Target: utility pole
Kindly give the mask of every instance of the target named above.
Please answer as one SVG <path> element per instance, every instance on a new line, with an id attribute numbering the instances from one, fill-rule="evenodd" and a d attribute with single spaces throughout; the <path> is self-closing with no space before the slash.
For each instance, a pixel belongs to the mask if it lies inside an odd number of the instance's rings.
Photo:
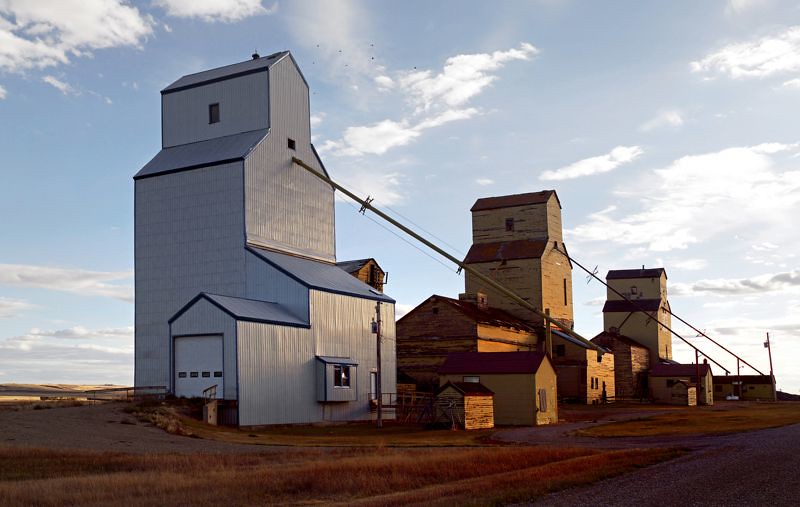
<path id="1" fill-rule="evenodd" d="M 769 334 L 767 331 L 766 336 L 766 341 L 764 345 L 768 350 L 769 361 L 770 371 L 770 376 L 772 385 L 773 397 L 773 401 L 777 401 L 777 396 L 776 383 L 774 375 L 772 358 L 771 353 L 771 347 Z"/>
<path id="2" fill-rule="evenodd" d="M 376 381 L 377 415 L 377 427 L 382 429 L 382 391 L 381 344 L 381 303 L 379 300 L 376 304 L 376 327 L 375 325 L 376 339 L 377 367 Z"/>

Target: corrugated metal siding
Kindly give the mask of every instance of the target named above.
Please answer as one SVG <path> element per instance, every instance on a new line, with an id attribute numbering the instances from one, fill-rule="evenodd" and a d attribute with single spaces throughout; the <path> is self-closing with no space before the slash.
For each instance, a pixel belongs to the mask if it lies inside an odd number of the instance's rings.
<path id="1" fill-rule="evenodd" d="M 269 128 L 269 83 L 268 72 L 261 72 L 232 79 L 208 84 L 189 89 L 162 95 L 162 132 L 164 148 L 253 130 Z M 220 103 L 220 122 L 209 125 L 208 106 L 213 103 Z"/>
<path id="2" fill-rule="evenodd" d="M 309 292 L 307 288 L 249 251 L 246 254 L 246 265 L 247 269 L 246 286 L 247 292 L 246 297 L 267 301 L 273 301 L 279 303 L 296 316 L 305 322 L 309 322 Z"/>
<path id="3" fill-rule="evenodd" d="M 213 302 L 218 304 L 233 315 L 238 320 L 254 320 L 269 321 L 270 323 L 294 325 L 304 325 L 308 324 L 306 319 L 300 319 L 287 310 L 288 309 L 279 303 L 248 298 L 241 298 L 210 294 L 204 295 Z"/>
<path id="4" fill-rule="evenodd" d="M 169 319 L 195 296 L 202 291 L 245 297 L 245 262 L 242 183 L 242 163 L 234 163 L 135 181 L 135 379 L 136 385 L 167 385 L 169 378 Z"/>
<path id="5" fill-rule="evenodd" d="M 224 385 L 223 394 L 225 399 L 232 400 L 236 399 L 236 321 L 231 317 L 205 299 L 200 299 L 195 304 L 171 324 L 172 336 L 211 334 L 218 334 L 223 336 L 223 349 Z M 170 387 L 174 381 L 174 373 L 170 371 Z"/>
<path id="6" fill-rule="evenodd" d="M 297 156 L 316 169 L 323 171 L 311 149 L 308 88 L 290 58 L 286 57 L 270 68 L 271 129 L 267 139 L 260 143 L 246 161 L 247 239 L 251 244 L 274 248 L 335 262 L 334 193 L 332 188 L 306 171 L 292 164 L 292 157 Z M 286 142 L 290 138 L 296 141 L 296 150 L 289 149 Z"/>
<path id="7" fill-rule="evenodd" d="M 369 402 L 369 372 L 376 368 L 375 339 L 370 324 L 375 313 L 375 301 L 311 290 L 311 329 L 292 328 L 243 322 L 238 323 L 239 392 L 240 424 L 245 425 L 300 423 L 324 420 L 347 420 L 370 419 Z M 316 356 L 348 357 L 357 362 L 355 385 L 357 391 L 357 401 L 336 403 L 317 403 Z M 383 392 L 396 393 L 394 305 L 382 303 L 383 332 L 382 351 Z"/>

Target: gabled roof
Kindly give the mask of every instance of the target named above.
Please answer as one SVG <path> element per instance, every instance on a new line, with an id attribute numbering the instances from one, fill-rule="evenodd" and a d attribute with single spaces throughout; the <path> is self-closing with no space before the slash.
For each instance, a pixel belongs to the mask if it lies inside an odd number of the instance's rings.
<path id="1" fill-rule="evenodd" d="M 253 73 L 267 71 L 269 67 L 284 57 L 290 54 L 288 51 L 282 51 L 270 55 L 238 63 L 203 71 L 197 73 L 186 75 L 182 77 L 165 88 L 161 92 L 162 95 L 171 93 L 186 89 Z"/>
<path id="2" fill-rule="evenodd" d="M 451 387 L 463 395 L 468 396 L 493 396 L 494 392 L 482 384 L 473 382 L 447 382 L 436 391 L 437 396 L 439 394 L 449 387 Z"/>
<path id="3" fill-rule="evenodd" d="M 308 322 L 296 316 L 279 303 L 220 295 L 205 293 L 200 293 L 195 297 L 169 320 L 170 325 L 201 299 L 205 299 L 224 312 L 237 320 L 290 326 L 295 327 L 310 327 Z"/>
<path id="4" fill-rule="evenodd" d="M 472 212 L 494 209 L 546 203 L 551 196 L 555 196 L 560 208 L 561 206 L 555 190 L 542 190 L 544 191 L 493 197 L 481 198 L 477 200 L 470 210 Z"/>
<path id="5" fill-rule="evenodd" d="M 642 309 L 649 312 L 652 311 L 659 311 L 661 304 L 661 299 L 636 299 L 631 302 L 624 300 L 607 300 L 604 305 L 602 311 L 603 313 L 620 312 L 636 312 Z"/>
<path id="6" fill-rule="evenodd" d="M 322 262 L 280 253 L 252 246 L 246 246 L 247 250 L 305 286 L 312 289 L 379 301 L 394 303 L 393 299 L 349 274 L 334 264 Z"/>
<path id="7" fill-rule="evenodd" d="M 606 280 L 617 279 L 625 279 L 648 278 L 659 278 L 663 273 L 666 278 L 666 272 L 664 268 L 649 268 L 645 269 L 637 269 L 615 270 L 609 270 L 606 276 Z"/>
<path id="8" fill-rule="evenodd" d="M 590 340 L 591 341 L 599 345 L 606 347 L 611 347 L 613 342 L 616 341 L 623 343 L 632 347 L 636 347 L 644 349 L 648 348 L 634 339 L 621 334 L 615 334 L 605 331 L 603 331 Z"/>
<path id="9" fill-rule="evenodd" d="M 547 246 L 547 239 L 539 240 L 518 240 L 473 244 L 464 260 L 465 263 L 475 263 L 521 259 L 540 258 L 543 254 Z"/>
<path id="10" fill-rule="evenodd" d="M 443 364 L 438 370 L 438 374 L 535 374 L 546 359 L 546 354 L 539 352 L 457 352 L 448 354 Z"/>
<path id="11" fill-rule="evenodd" d="M 354 273 L 358 271 L 365 265 L 372 260 L 378 268 L 381 269 L 377 262 L 374 258 L 365 258 L 367 259 L 362 259 L 343 261 L 337 262 L 336 265 L 340 268 L 349 273 Z"/>
<path id="12" fill-rule="evenodd" d="M 490 307 L 482 308 L 474 303 L 441 296 L 435 294 L 410 311 L 399 320 L 402 320 L 411 315 L 419 308 L 423 305 L 429 302 L 436 302 L 448 305 L 453 308 L 466 317 L 477 323 L 508 328 L 514 328 L 531 332 L 535 332 L 537 328 L 526 322 L 502 310 Z"/>
<path id="13" fill-rule="evenodd" d="M 695 376 L 697 372 L 697 365 L 693 364 L 655 364 L 650 371 L 650 376 L 655 377 L 688 377 Z M 706 376 L 710 370 L 710 365 L 705 363 L 699 365 L 700 373 L 701 376 Z"/>
<path id="14" fill-rule="evenodd" d="M 260 129 L 252 131 L 191 143 L 164 148 L 134 176 L 134 180 L 159 175 L 239 161 L 244 160 L 262 139 L 268 135 L 268 129 Z"/>
<path id="15" fill-rule="evenodd" d="M 562 339 L 572 344 L 580 347 L 586 349 L 595 349 L 587 344 L 557 329 L 551 329 L 552 334 L 557 336 Z M 603 344 L 597 343 L 597 344 L 605 353 L 612 352 L 607 348 Z"/>

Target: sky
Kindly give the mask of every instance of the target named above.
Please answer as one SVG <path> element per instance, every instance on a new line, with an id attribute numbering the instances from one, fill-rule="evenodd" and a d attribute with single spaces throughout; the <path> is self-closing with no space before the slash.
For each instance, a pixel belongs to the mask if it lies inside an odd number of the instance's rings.
<path id="1" fill-rule="evenodd" d="M 577 261 L 604 276 L 608 269 L 665 267 L 672 311 L 767 373 L 769 364 L 763 341 L 769 331 L 778 389 L 800 393 L 800 239 L 796 227 L 800 201 L 800 2 L 780 0 L 675 1 L 669 2 L 548 0 L 499 2 L 195 0 L 0 0 L 0 365 L 0 382 L 133 383 L 133 175 L 160 150 L 160 90 L 182 75 L 249 59 L 251 53 L 291 50 L 311 88 L 312 137 L 332 177 L 460 257 L 471 245 L 470 205 L 479 197 L 556 189 L 561 201 L 567 248 Z M 389 274 L 386 292 L 397 300 L 398 317 L 433 294 L 457 297 L 464 279 L 454 268 L 343 198 L 336 203 L 338 260 L 374 257 Z M 604 287 L 576 268 L 573 274 L 576 331 L 590 338 L 602 330 Z M 674 330 L 733 372 L 736 360 L 678 322 Z M 674 339 L 675 359 L 693 362 L 691 348 Z"/>

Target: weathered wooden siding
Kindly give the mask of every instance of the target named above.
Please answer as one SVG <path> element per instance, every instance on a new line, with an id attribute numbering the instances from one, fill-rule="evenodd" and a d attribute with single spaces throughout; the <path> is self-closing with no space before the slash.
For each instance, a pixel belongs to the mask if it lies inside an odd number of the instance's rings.
<path id="1" fill-rule="evenodd" d="M 505 286 L 526 301 L 538 308 L 542 309 L 542 272 L 541 263 L 538 258 L 509 260 L 504 262 L 499 261 L 469 264 L 471 268 Z M 542 319 L 533 312 L 522 307 L 466 271 L 465 276 L 465 292 L 470 293 L 484 292 L 487 296 L 489 306 L 503 310 L 523 320 L 534 323 L 541 323 Z"/>
<path id="2" fill-rule="evenodd" d="M 651 377 L 650 382 L 650 386 L 654 401 L 661 403 L 690 406 L 697 406 L 697 391 L 695 386 L 688 386 L 684 383 L 676 383 L 672 386 L 668 386 L 668 380 L 677 380 L 664 377 Z"/>
<path id="3" fill-rule="evenodd" d="M 170 344 L 168 320 L 201 291 L 241 297 L 245 296 L 244 224 L 242 210 L 243 194 L 242 163 L 233 163 L 136 180 L 135 187 L 135 385 L 168 385 L 170 380 Z"/>
<path id="4" fill-rule="evenodd" d="M 587 388 L 586 397 L 587 403 L 595 403 L 603 401 L 603 387 L 608 398 L 614 396 L 615 390 L 615 359 L 614 355 L 609 353 L 603 354 L 601 363 L 597 361 L 597 351 L 584 349 L 586 357 L 587 370 L 586 374 L 588 379 L 594 378 L 597 379 L 595 383 L 596 387 L 592 389 L 590 380 L 587 380 Z"/>
<path id="5" fill-rule="evenodd" d="M 237 369 L 236 354 L 236 321 L 220 309 L 204 299 L 200 299 L 195 304 L 172 323 L 170 328 L 172 337 L 190 335 L 216 334 L 223 336 L 223 385 L 219 389 L 225 400 L 237 400 L 237 390 L 236 373 Z M 175 373 L 172 369 L 173 360 L 170 360 L 170 376 L 169 389 L 174 393 Z M 170 357 L 174 359 L 174 337 L 171 342 Z"/>
<path id="6" fill-rule="evenodd" d="M 553 241 L 562 242 L 561 211 L 555 196 L 551 196 L 547 204 L 536 204 L 472 212 L 473 243 L 485 243 L 523 239 L 540 239 L 549 237 Z M 514 231 L 506 231 L 506 219 L 514 219 Z"/>
<path id="7" fill-rule="evenodd" d="M 480 429 L 494 428 L 493 400 L 492 396 L 464 396 L 465 430 Z"/>
<path id="8" fill-rule="evenodd" d="M 292 162 L 292 157 L 296 156 L 319 171 L 324 170 L 311 148 L 308 88 L 291 59 L 287 56 L 272 66 L 270 70 L 271 125 L 269 135 L 254 150 L 245 163 L 245 184 L 247 241 L 254 245 L 286 251 L 331 262 L 335 262 L 335 246 L 334 189 Z M 287 146 L 290 138 L 294 140 L 296 148 L 292 150 Z"/>
<path id="9" fill-rule="evenodd" d="M 659 329 L 661 327 L 652 317 L 656 316 L 660 319 L 661 312 L 653 312 L 651 316 L 638 312 L 631 314 L 624 312 L 607 312 L 603 313 L 604 321 L 604 327 L 607 331 L 614 327 L 618 329 L 620 333 L 631 338 L 645 346 L 650 351 L 650 364 L 656 364 L 660 358 L 666 358 L 667 353 L 671 357 L 671 336 L 665 336 L 670 332 Z"/>
<path id="10" fill-rule="evenodd" d="M 540 309 L 549 309 L 551 317 L 563 320 L 570 324 L 574 322 L 573 309 L 572 278 L 572 270 L 569 260 L 562 254 L 555 250 L 551 240 L 542 256 L 540 264 L 542 280 L 541 284 L 542 292 Z"/>
<path id="11" fill-rule="evenodd" d="M 265 71 L 162 95 L 162 135 L 164 148 L 260 129 L 269 128 L 269 74 Z M 220 122 L 209 124 L 209 104 L 218 103 L 220 108 Z"/>
<path id="12" fill-rule="evenodd" d="M 535 383 L 534 390 L 536 409 L 536 425 L 554 424 L 558 422 L 558 399 L 556 371 L 548 361 L 543 361 L 535 376 Z M 544 389 L 547 395 L 546 408 L 541 407 L 540 400 L 538 393 L 540 389 Z"/>

